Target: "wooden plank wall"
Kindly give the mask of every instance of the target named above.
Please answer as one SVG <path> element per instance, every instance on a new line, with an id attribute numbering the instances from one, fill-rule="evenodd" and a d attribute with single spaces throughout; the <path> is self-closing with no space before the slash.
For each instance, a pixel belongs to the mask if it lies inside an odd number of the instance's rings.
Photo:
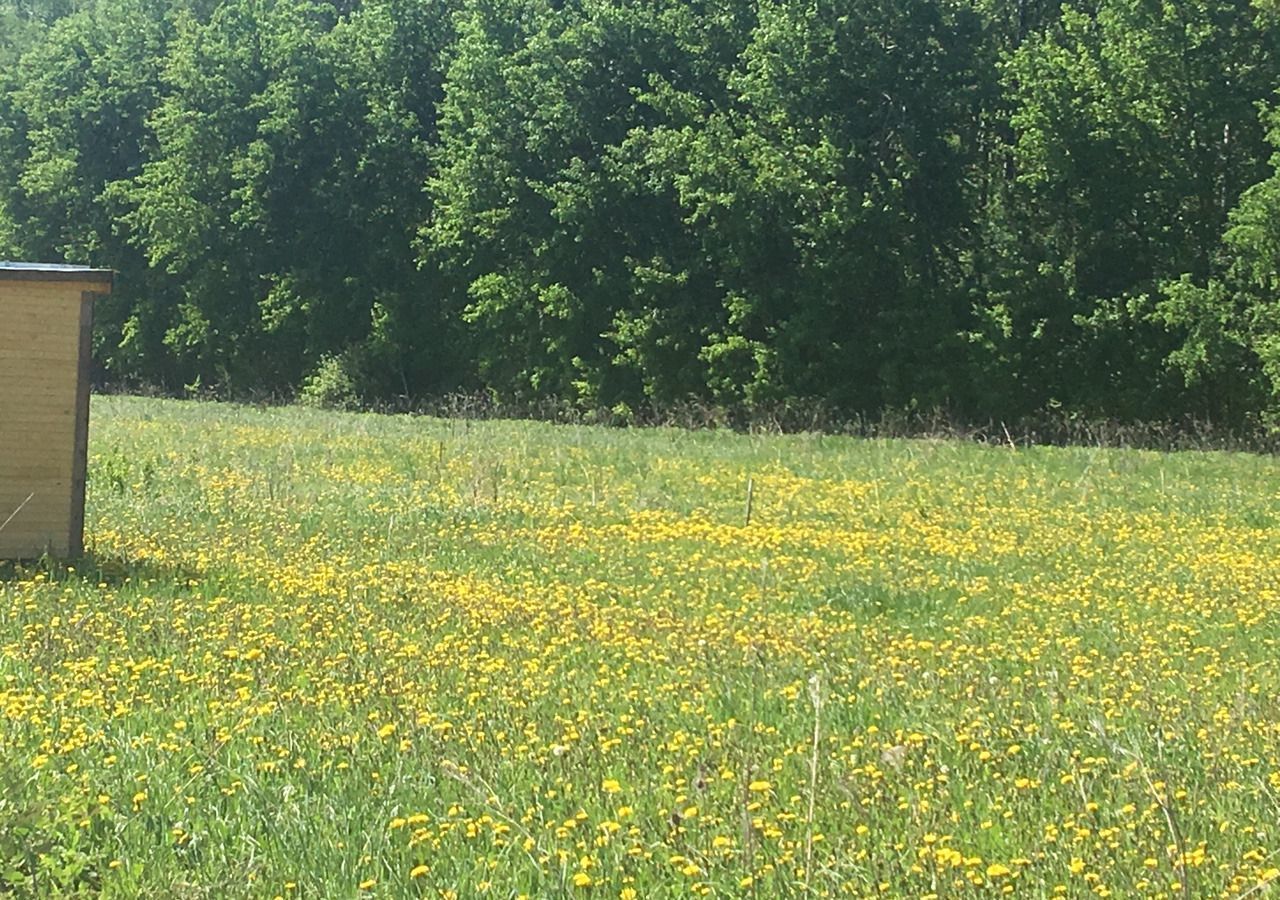
<path id="1" fill-rule="evenodd" d="M 103 287 L 99 284 L 72 281 L 0 280 L 0 523 L 10 520 L 0 531 L 0 559 L 36 557 L 46 552 L 63 557 L 80 552 L 77 518 L 77 465 L 78 418 L 82 336 L 82 299 L 85 292 Z"/>

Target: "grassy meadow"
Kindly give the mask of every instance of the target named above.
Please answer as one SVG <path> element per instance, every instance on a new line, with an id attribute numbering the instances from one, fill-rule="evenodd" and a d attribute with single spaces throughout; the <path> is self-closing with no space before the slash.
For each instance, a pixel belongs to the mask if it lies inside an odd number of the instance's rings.
<path id="1" fill-rule="evenodd" d="M 0 895 L 102 894 L 113 897 L 508 897 L 1103 896 L 1280 896 L 1280 462 L 1259 456 L 1044 448 L 453 421 L 115 398 L 94 398 L 86 559 L 76 566 L 0 564 Z"/>

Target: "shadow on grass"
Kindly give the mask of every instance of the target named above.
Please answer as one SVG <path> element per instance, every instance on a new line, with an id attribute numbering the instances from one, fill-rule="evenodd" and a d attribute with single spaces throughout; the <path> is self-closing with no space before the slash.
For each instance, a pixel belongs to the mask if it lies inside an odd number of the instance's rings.
<path id="1" fill-rule="evenodd" d="M 864 584 L 832 586 L 822 595 L 809 601 L 806 611 L 816 609 L 848 615 L 860 621 L 894 620 L 906 623 L 937 623 L 941 618 L 955 610 L 961 591 L 953 586 L 927 590 L 881 582 L 869 582 Z"/>
<path id="2" fill-rule="evenodd" d="M 117 587 L 126 583 L 165 581 L 179 583 L 197 579 L 200 573 L 191 568 L 179 565 L 159 563 L 148 559 L 132 559 L 119 554 L 91 550 L 76 559 L 64 560 L 46 556 L 35 559 L 17 560 L 0 560 L 0 583 L 24 581 L 41 574 L 50 582 L 69 582 L 73 581 Z"/>

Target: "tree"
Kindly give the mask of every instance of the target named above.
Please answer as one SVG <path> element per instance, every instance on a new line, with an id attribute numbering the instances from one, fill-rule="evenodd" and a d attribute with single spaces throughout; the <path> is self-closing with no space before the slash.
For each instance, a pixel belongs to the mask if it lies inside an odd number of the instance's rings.
<path id="1" fill-rule="evenodd" d="M 732 4 L 660 2 L 625 6 L 594 0 L 579 3 L 481 2 L 469 3 L 459 20 L 459 37 L 448 71 L 438 171 L 430 184 L 437 212 L 427 233 L 431 254 L 454 273 L 465 316 L 477 329 L 480 371 L 487 382 L 514 396 L 548 395 L 572 398 L 583 404 L 661 401 L 696 392 L 704 385 L 698 355 L 702 304 L 700 273 L 688 269 L 700 244 L 689 236 L 677 195 L 678 130 L 690 127 L 725 96 L 723 72 L 741 47 L 742 12 Z"/>
<path id="2" fill-rule="evenodd" d="M 965 323 L 966 258 L 971 251 L 978 122 L 985 93 L 979 68 L 980 21 L 966 5 L 943 2 L 819 4 L 775 3 L 761 5 L 760 21 L 733 82 L 743 109 L 723 115 L 694 140 L 700 152 L 685 192 L 686 207 L 696 211 L 692 223 L 714 241 L 727 321 L 705 351 L 721 395 L 745 384 L 748 397 L 821 397 L 846 410 L 878 411 L 881 407 L 958 400 L 958 335 Z"/>
<path id="3" fill-rule="evenodd" d="M 1262 142 L 1254 107 L 1271 89 L 1276 69 L 1275 30 L 1260 28 L 1248 0 L 1206 0 L 1158 5 L 1140 0 L 1104 0 L 1095 7 L 1064 7 L 1059 25 L 1014 51 L 1006 69 L 1006 83 L 1014 101 L 1016 181 L 1004 209 L 1003 232 L 989 242 L 996 260 L 985 309 L 1032 405 L 1056 399 L 1074 407 L 1128 417 L 1166 414 L 1193 401 L 1162 373 L 1170 344 L 1150 315 L 1161 282 L 1186 270 L 1201 279 L 1210 270 L 1223 223 L 1243 189 L 1258 179 Z"/>
<path id="4" fill-rule="evenodd" d="M 165 325 L 164 342 L 187 376 L 227 388 L 286 391 L 326 355 L 371 352 L 389 369 L 378 386 L 409 388 L 428 372 L 410 352 L 432 314 L 413 319 L 432 300 L 413 262 L 412 239 L 424 211 L 422 195 L 439 86 L 436 59 L 448 32 L 438 6 L 422 10 L 404 3 L 371 4 L 344 18 L 330 5 L 290 0 L 239 0 L 219 6 L 207 22 L 184 21 L 164 75 L 171 90 L 153 118 L 158 152 L 127 192 L 133 210 L 125 217 L 151 261 L 182 285 L 182 298 Z"/>
<path id="5" fill-rule="evenodd" d="M 1280 426 L 1280 114 L 1272 109 L 1262 117 L 1270 126 L 1269 139 L 1277 151 L 1271 158 L 1272 175 L 1247 190 L 1231 213 L 1223 239 L 1219 264 L 1213 276 L 1201 282 L 1193 272 L 1166 284 L 1154 317 L 1181 338 L 1178 345 L 1169 355 L 1169 362 L 1189 386 L 1221 398 L 1227 415 L 1237 421 L 1255 412 L 1272 427 Z"/>
<path id="6" fill-rule="evenodd" d="M 144 256 L 130 243 L 121 223 L 122 207 L 114 190 L 138 175 L 154 148 L 146 123 L 161 98 L 160 73 L 173 29 L 169 18 L 175 7 L 159 0 L 103 0 L 58 17 L 10 69 L 0 66 L 0 190 L 0 255 L 43 261 L 87 262 L 120 270 L 120 291 L 99 303 L 96 342 L 99 360 L 120 375 L 137 371 L 128 365 L 129 349 L 122 349 L 122 323 L 134 305 L 160 302 L 167 289 L 162 279 L 153 278 Z"/>

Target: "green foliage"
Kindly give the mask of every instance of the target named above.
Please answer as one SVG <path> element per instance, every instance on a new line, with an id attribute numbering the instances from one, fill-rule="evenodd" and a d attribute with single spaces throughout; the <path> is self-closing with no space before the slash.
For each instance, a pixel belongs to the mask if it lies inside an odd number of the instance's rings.
<path id="1" fill-rule="evenodd" d="M 71 794 L 57 794 L 51 783 L 34 773 L 23 773 L 10 758 L 0 763 L 0 895 L 17 898 L 66 898 L 99 896 L 104 871 L 109 861 L 104 838 L 110 827 L 110 812 L 90 800 Z"/>
<path id="2" fill-rule="evenodd" d="M 298 398 L 304 405 L 328 409 L 355 409 L 359 404 L 357 381 L 350 371 L 350 361 L 336 356 L 325 356 L 320 361 L 313 372 L 304 379 Z"/>
<path id="3" fill-rule="evenodd" d="M 1180 408 L 1214 416 L 1226 412 L 1205 395 L 1180 391 L 1166 378 L 1163 360 L 1171 348 L 1169 338 L 1150 316 L 1145 297 L 1156 294 L 1162 282 L 1186 273 L 1202 279 L 1211 267 L 1226 215 L 1240 194 L 1260 177 L 1264 147 L 1254 108 L 1273 87 L 1277 67 L 1275 31 L 1260 26 L 1248 0 L 1211 0 L 1163 5 L 1134 0 L 1107 0 L 1095 6 L 1065 5 L 1059 21 L 1010 55 L 1005 70 L 1014 140 L 1011 159 L 1014 174 L 1002 197 L 986 302 L 1000 311 L 1006 331 L 998 337 L 1031 395 L 1055 397 L 1075 406 L 1125 416 L 1153 416 Z"/>
<path id="4" fill-rule="evenodd" d="M 1201 284 L 1188 275 L 1165 286 L 1163 299 L 1157 306 L 1156 317 L 1181 336 L 1181 343 L 1168 358 L 1189 384 L 1205 383 L 1219 391 L 1247 399 L 1273 427 L 1280 425 L 1280 151 L 1272 158 L 1273 174 L 1245 192 L 1236 208 L 1231 211 L 1222 243 L 1222 257 L 1211 278 Z M 1272 125 L 1269 138 L 1280 149 L 1280 114 L 1268 113 L 1263 118 Z M 1251 390 L 1240 390 L 1240 381 Z"/>
<path id="5" fill-rule="evenodd" d="M 96 354 L 106 380 L 175 390 L 197 382 L 226 394 L 290 393 L 328 357 L 359 360 L 359 394 L 373 401 L 479 387 L 520 402 L 552 398 L 586 408 L 674 406 L 691 400 L 738 408 L 811 401 L 848 413 L 946 406 L 963 416 L 1015 417 L 1049 406 L 1122 418 L 1194 415 L 1236 423 L 1279 407 L 1260 270 L 1276 233 L 1265 124 L 1257 116 L 1280 78 L 1276 5 L 1267 0 L 1049 2 L 1045 0 L 956 0 L 732 3 L 727 0 L 461 0 L 424 4 L 400 0 L 0 0 L 0 256 L 91 262 L 119 269 L 118 293 L 99 306 Z"/>

